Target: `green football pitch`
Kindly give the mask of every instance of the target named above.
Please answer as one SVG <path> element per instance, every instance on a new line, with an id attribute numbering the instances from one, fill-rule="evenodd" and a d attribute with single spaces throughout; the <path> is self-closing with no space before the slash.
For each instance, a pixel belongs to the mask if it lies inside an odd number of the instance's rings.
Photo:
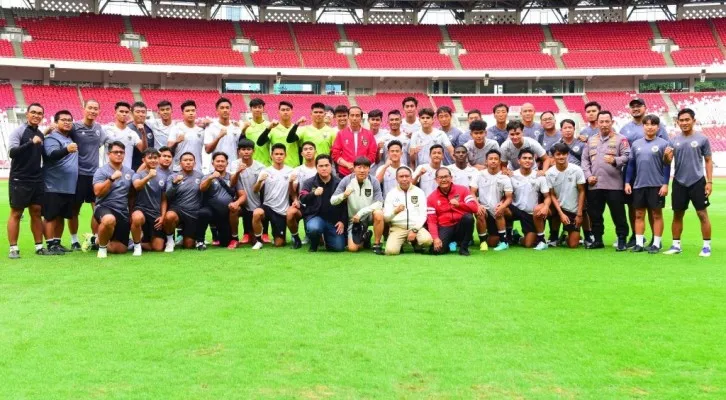
<path id="1" fill-rule="evenodd" d="M 472 399 L 637 398 L 670 399 L 726 398 L 726 239 L 721 228 L 726 222 L 726 180 L 717 180 L 709 211 L 714 225 L 713 256 L 707 260 L 697 256 L 702 242 L 695 212 L 688 212 L 681 256 L 617 253 L 613 250 L 552 249 L 542 252 L 518 248 L 501 253 L 474 251 L 471 257 L 406 254 L 395 258 L 366 254 L 332 254 L 266 247 L 257 253 L 249 248 L 178 251 L 172 254 L 114 255 L 99 261 L 93 252 L 42 258 L 34 255 L 27 220 L 21 226 L 21 260 L 8 260 L 6 236 L 2 240 L 0 268 L 0 399 Z M 8 221 L 7 183 L 0 184 L 0 225 Z M 669 246 L 671 213 L 667 212 L 664 245 Z M 84 208 L 82 227 L 87 228 L 90 209 Z M 611 229 L 606 242 L 613 243 Z"/>

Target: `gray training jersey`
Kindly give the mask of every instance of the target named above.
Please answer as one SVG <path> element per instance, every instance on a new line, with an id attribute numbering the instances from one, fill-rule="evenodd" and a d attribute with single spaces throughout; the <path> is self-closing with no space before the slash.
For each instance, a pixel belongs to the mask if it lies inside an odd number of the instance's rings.
<path id="1" fill-rule="evenodd" d="M 657 137 L 651 142 L 644 138 L 636 140 L 631 148 L 630 157 L 635 163 L 635 180 L 633 188 L 655 187 L 659 187 L 666 182 L 668 178 L 664 178 L 664 170 L 665 164 L 663 161 L 665 150 L 670 144 L 661 138 Z"/>
<path id="2" fill-rule="evenodd" d="M 554 166 L 549 168 L 545 175 L 547 184 L 553 191 L 559 202 L 562 209 L 575 214 L 578 210 L 578 198 L 579 194 L 577 185 L 585 185 L 585 179 L 583 170 L 578 166 L 569 163 L 567 167 L 564 171 L 560 171 Z"/>
<path id="3" fill-rule="evenodd" d="M 570 144 L 568 144 L 562 138 L 558 143 L 563 143 L 568 145 L 569 149 L 568 159 L 568 163 L 571 163 L 580 166 L 581 164 L 582 153 L 586 143 L 582 141 L 580 141 L 576 136 Z M 554 156 L 553 155 L 550 148 L 550 155 Z"/>
<path id="4" fill-rule="evenodd" d="M 96 208 L 101 207 L 105 207 L 123 216 L 127 219 L 129 218 L 128 199 L 132 183 L 132 178 L 135 172 L 123 164 L 120 170 L 122 174 L 118 179 L 113 182 L 110 190 L 104 197 L 96 196 Z M 105 164 L 97 170 L 93 177 L 93 185 L 104 182 L 112 176 L 115 171 L 111 164 Z"/>
<path id="5" fill-rule="evenodd" d="M 237 183 L 235 188 L 237 191 L 242 190 L 246 191 L 247 198 L 245 205 L 245 209 L 251 212 L 260 207 L 261 203 L 260 193 L 256 193 L 253 191 L 253 187 L 258 180 L 260 172 L 265 169 L 264 165 L 258 161 L 254 160 L 251 166 L 247 167 L 244 171 L 239 174 Z M 233 165 L 233 171 L 237 171 L 239 167 L 239 163 L 242 162 L 241 159 L 237 159 Z"/>
<path id="6" fill-rule="evenodd" d="M 699 181 L 704 175 L 703 158 L 712 156 L 709 139 L 700 132 L 695 132 L 687 136 L 681 134 L 675 137 L 672 142 L 674 150 L 675 170 L 674 179 L 684 186 L 690 186 Z"/>
<path id="7" fill-rule="evenodd" d="M 513 189 L 513 200 L 512 205 L 517 208 L 531 215 L 539 202 L 539 195 L 549 193 L 550 189 L 545 176 L 537 176 L 537 172 L 532 170 L 529 175 L 523 175 L 521 168 L 512 174 L 511 181 Z"/>
<path id="8" fill-rule="evenodd" d="M 557 131 L 553 136 L 549 136 L 543 132 L 539 137 L 538 141 L 542 146 L 548 154 L 550 154 L 552 146 L 560 141 L 562 137 L 561 131 Z"/>
<path id="9" fill-rule="evenodd" d="M 217 210 L 228 210 L 228 205 L 235 200 L 234 195 L 229 192 L 234 193 L 234 189 L 230 186 L 231 175 L 229 173 L 225 173 L 225 175 L 212 180 L 212 182 L 205 194 L 205 200 L 206 204 Z M 212 174 L 208 174 L 203 178 L 205 179 Z"/>
<path id="10" fill-rule="evenodd" d="M 146 183 L 143 189 L 137 192 L 135 208 L 140 209 L 144 214 L 156 219 L 161 215 L 161 205 L 162 197 L 166 190 L 166 185 L 170 172 L 157 168 L 157 175 Z M 145 170 L 139 173 L 133 175 L 133 181 L 139 180 L 145 178 L 149 172 Z"/>
<path id="11" fill-rule="evenodd" d="M 178 137 L 183 135 L 183 140 L 176 145 L 176 149 L 174 151 L 174 160 L 172 169 L 176 172 L 181 170 L 180 160 L 182 155 L 187 152 L 192 153 L 195 159 L 195 170 L 201 173 L 203 164 L 202 155 L 204 136 L 204 132 L 202 128 L 197 126 L 189 127 L 182 123 L 178 123 L 170 132 L 169 141 L 175 142 Z"/>
<path id="12" fill-rule="evenodd" d="M 44 152 L 45 157 L 43 167 L 45 191 L 50 193 L 75 194 L 78 175 L 78 152 L 68 153 L 63 158 L 56 160 L 49 159 L 50 154 L 54 151 L 64 149 L 73 142 L 71 138 L 65 136 L 58 131 L 54 131 L 47 136 L 43 142 Z"/>
<path id="13" fill-rule="evenodd" d="M 526 137 L 522 137 L 523 142 L 520 148 L 517 148 L 510 139 L 509 139 L 500 146 L 501 157 L 501 161 L 507 163 L 508 161 L 509 170 L 514 170 L 519 169 L 519 152 L 523 149 L 527 148 L 533 152 L 536 160 L 546 154 L 544 149 L 536 140 Z"/>
<path id="14" fill-rule="evenodd" d="M 293 169 L 285 164 L 282 169 L 277 170 L 274 166 L 266 167 L 260 174 L 260 178 L 265 172 L 268 176 L 263 185 L 264 195 L 263 204 L 267 206 L 276 213 L 285 216 L 289 205 L 289 179 Z"/>
<path id="15" fill-rule="evenodd" d="M 190 216 L 194 217 L 202 206 L 202 193 L 200 189 L 200 184 L 203 177 L 202 173 L 194 169 L 189 175 L 183 172 L 173 173 L 167 178 L 166 189 L 167 198 L 171 208 L 186 213 Z M 174 178 L 180 174 L 184 175 L 183 180 L 175 185 L 173 182 Z"/>
<path id="16" fill-rule="evenodd" d="M 104 129 L 100 124 L 94 123 L 90 127 L 81 122 L 74 122 L 70 137 L 78 146 L 78 171 L 79 175 L 89 176 L 93 176 L 98 167 L 100 162 L 99 155 L 99 148 L 106 142 L 106 133 Z"/>
<path id="17" fill-rule="evenodd" d="M 499 129 L 495 124 L 487 128 L 487 138 L 489 139 L 496 140 L 500 147 L 508 137 L 508 131 L 505 129 Z"/>
<path id="18" fill-rule="evenodd" d="M 536 122 L 532 122 L 534 123 L 529 127 L 525 125 L 524 129 L 523 130 L 523 134 L 525 137 L 529 137 L 536 140 L 542 133 L 543 135 L 544 130 L 540 124 Z"/>
<path id="19" fill-rule="evenodd" d="M 469 164 L 473 166 L 478 165 L 486 166 L 486 154 L 491 150 L 500 150 L 498 143 L 494 140 L 485 138 L 485 141 L 482 148 L 478 148 L 473 140 L 468 141 L 464 146 L 467 150 L 467 156 Z"/>
<path id="20" fill-rule="evenodd" d="M 633 121 L 631 121 L 622 127 L 619 132 L 621 135 L 625 136 L 629 143 L 631 147 L 635 141 L 639 139 L 644 138 L 644 128 L 643 124 L 637 124 Z M 660 123 L 659 129 L 657 133 L 657 137 L 661 138 L 669 142 L 669 138 L 664 124 Z"/>

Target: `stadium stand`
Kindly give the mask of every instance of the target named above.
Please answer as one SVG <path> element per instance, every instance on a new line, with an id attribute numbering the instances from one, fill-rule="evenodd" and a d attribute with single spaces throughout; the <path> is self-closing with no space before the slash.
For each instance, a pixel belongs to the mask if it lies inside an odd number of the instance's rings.
<path id="1" fill-rule="evenodd" d="M 666 67 L 665 60 L 661 54 L 653 52 L 649 50 L 635 51 L 630 50 L 614 51 L 601 50 L 579 51 L 571 52 L 563 55 L 562 58 L 565 65 L 569 68 L 617 68 L 640 67 Z"/>
<path id="2" fill-rule="evenodd" d="M 48 121 L 52 121 L 53 115 L 60 110 L 66 109 L 72 112 L 80 110 L 81 106 L 77 88 L 68 86 L 25 85 L 22 85 L 22 90 L 25 100 L 27 106 L 34 102 L 38 102 L 42 104 L 44 108 L 45 118 Z"/>
<path id="3" fill-rule="evenodd" d="M 462 104 L 467 111 L 475 108 L 480 110 L 485 114 L 491 114 L 493 107 L 497 104 L 502 102 L 511 106 L 519 106 L 525 103 L 532 103 L 538 112 L 548 111 L 558 112 L 558 107 L 553 98 L 549 96 L 508 96 L 504 97 L 494 96 L 468 96 L 462 98 Z"/>
<path id="4" fill-rule="evenodd" d="M 627 23 L 596 23 L 574 24 L 554 24 L 549 26 L 554 39 L 560 41 L 569 51 L 588 50 L 614 50 L 618 49 L 641 50 L 650 50 L 649 42 L 654 36 L 648 22 L 629 22 Z M 597 38 L 597 40 L 583 40 L 583 38 Z"/>
<path id="5" fill-rule="evenodd" d="M 400 52 L 404 47 L 407 52 L 419 53 L 438 53 L 439 49 L 439 43 L 443 40 L 441 34 L 439 27 L 435 25 L 393 25 L 378 24 L 374 25 L 343 25 L 348 39 L 357 42 L 363 50 L 363 52 Z"/>
<path id="6" fill-rule="evenodd" d="M 160 64 L 206 65 L 245 66 L 245 61 L 241 53 L 234 51 L 230 48 L 217 48 L 211 47 L 194 49 L 191 51 L 180 52 L 178 47 L 154 45 L 146 48 L 141 49 L 142 60 L 147 63 Z"/>
<path id="7" fill-rule="evenodd" d="M 540 43 L 546 39 L 541 25 L 449 25 L 447 29 L 452 40 L 457 41 L 470 53 L 478 53 L 497 52 L 510 54 L 516 52 L 540 53 Z"/>
<path id="8" fill-rule="evenodd" d="M 92 99 L 99 102 L 100 108 L 98 119 L 99 123 L 108 123 L 114 120 L 115 113 L 114 106 L 116 102 L 124 101 L 130 104 L 134 103 L 134 98 L 130 89 L 126 88 L 80 88 L 80 92 L 82 97 L 83 102 Z M 76 120 L 80 119 L 83 116 L 75 109 L 70 109 Z M 151 107 L 148 103 L 146 107 Z"/>
<path id="9" fill-rule="evenodd" d="M 266 102 L 265 111 L 270 119 L 278 119 L 278 105 L 280 101 L 285 100 L 290 102 L 294 105 L 293 112 L 293 121 L 297 121 L 301 117 L 305 116 L 309 124 L 312 104 L 318 102 L 334 107 L 341 104 L 349 106 L 349 101 L 347 96 L 337 95 L 320 95 L 287 94 L 283 95 L 255 95 L 254 97 L 262 98 Z"/>
<path id="10" fill-rule="evenodd" d="M 563 96 L 563 101 L 569 112 L 574 113 L 580 113 L 585 121 L 585 114 L 584 110 L 585 102 L 582 96 Z"/>
<path id="11" fill-rule="evenodd" d="M 711 124 L 726 125 L 726 116 L 723 111 L 726 104 L 726 93 L 720 92 L 710 92 L 706 93 L 674 93 L 670 96 L 678 109 L 687 107 L 691 108 L 695 111 L 697 120 L 702 124 L 711 125 Z"/>
<path id="12" fill-rule="evenodd" d="M 10 109 L 16 105 L 16 100 L 12 86 L 9 84 L 0 84 L 0 110 Z"/>
<path id="13" fill-rule="evenodd" d="M 708 137 L 711 147 L 711 151 L 726 151 L 726 126 L 716 126 L 712 127 L 703 127 L 703 133 Z"/>
<path id="14" fill-rule="evenodd" d="M 134 62 L 131 50 L 127 49 L 116 44 L 107 43 L 79 42 L 70 42 L 54 40 L 33 40 L 33 41 L 22 43 L 23 53 L 26 58 L 53 59 L 67 60 L 130 63 Z"/>
<path id="15" fill-rule="evenodd" d="M 268 49 L 285 50 L 294 50 L 295 46 L 287 23 L 278 23 L 268 22 L 264 23 L 250 22 L 240 22 L 244 36 L 255 41 L 261 52 Z"/>
<path id="16" fill-rule="evenodd" d="M 300 61 L 297 53 L 293 50 L 259 49 L 261 50 L 250 55 L 255 66 L 262 67 L 282 67 L 301 68 Z"/>
<path id="17" fill-rule="evenodd" d="M 447 106 L 453 110 L 455 112 L 456 112 L 456 108 L 453 101 L 451 97 L 445 96 L 432 96 L 431 99 L 433 102 L 434 109 L 443 106 Z"/>
<path id="18" fill-rule="evenodd" d="M 672 58 L 677 66 L 703 66 L 715 64 L 720 64 L 724 62 L 724 58 L 723 54 L 719 48 L 685 48 L 671 53 Z"/>
<path id="19" fill-rule="evenodd" d="M 676 45 L 680 46 L 680 50 L 672 53 L 673 60 L 677 66 L 690 66 L 709 65 L 722 62 L 724 58 L 713 35 L 711 29 L 707 20 L 681 20 L 679 21 L 658 21 L 657 25 L 661 33 L 662 37 L 672 39 Z"/>
<path id="20" fill-rule="evenodd" d="M 341 40 L 337 26 L 333 24 L 321 24 L 297 23 L 292 26 L 298 46 L 301 50 L 331 51 L 335 52 L 335 43 Z"/>
<path id="21" fill-rule="evenodd" d="M 42 17 L 16 17 L 16 25 L 23 28 L 36 40 L 47 40 L 67 42 L 101 42 L 118 44 L 120 40 L 120 34 L 125 31 L 124 23 L 122 17 L 117 15 L 104 15 L 83 14 L 76 16 L 68 17 L 64 16 Z"/>
<path id="22" fill-rule="evenodd" d="M 528 53 L 523 52 L 519 53 L 468 53 L 459 56 L 460 61 L 463 69 L 500 69 L 504 70 L 521 69 L 556 69 L 557 67 L 553 57 L 545 54 L 537 53 Z"/>
<path id="23" fill-rule="evenodd" d="M 344 55 L 328 51 L 327 52 L 321 51 L 302 51 L 303 67 L 306 68 L 338 68 L 342 69 L 349 68 L 349 63 L 347 57 Z"/>
<path id="24" fill-rule="evenodd" d="M 416 52 L 386 51 L 364 52 L 355 57 L 358 67 L 364 69 L 454 69 L 454 66 L 449 56 L 440 54 L 437 52 Z"/>
<path id="25" fill-rule="evenodd" d="M 15 57 L 14 50 L 11 43 L 7 41 L 1 40 L 0 41 L 0 57 Z"/>
<path id="26" fill-rule="evenodd" d="M 184 48 L 187 53 L 196 50 L 203 51 L 210 47 L 231 49 L 231 40 L 237 36 L 231 21 L 217 20 L 205 21 L 186 19 L 136 17 L 132 16 L 131 21 L 134 31 L 144 36 L 150 46 L 158 45 L 163 46 L 176 46 L 179 52 L 178 42 L 185 37 L 194 39 L 189 41 L 184 40 Z M 180 36 L 183 32 L 184 37 Z"/>

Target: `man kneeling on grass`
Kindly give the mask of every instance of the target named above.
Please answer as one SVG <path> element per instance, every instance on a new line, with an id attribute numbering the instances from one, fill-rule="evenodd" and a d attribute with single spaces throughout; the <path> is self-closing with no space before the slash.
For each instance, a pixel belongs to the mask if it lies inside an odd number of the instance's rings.
<path id="1" fill-rule="evenodd" d="M 137 193 L 135 206 L 131 218 L 131 233 L 134 244 L 134 256 L 141 256 L 143 250 L 160 251 L 164 250 L 164 241 L 165 235 L 163 230 L 164 218 L 167 209 L 166 188 L 166 183 L 171 171 L 160 167 L 160 152 L 152 147 L 144 149 L 142 161 L 145 167 L 133 176 L 133 186 Z"/>
<path id="2" fill-rule="evenodd" d="M 400 253 L 404 242 L 411 242 L 415 252 L 422 252 L 422 246 L 429 246 L 433 241 L 431 235 L 423 226 L 427 218 L 426 198 L 423 190 L 413 185 L 411 169 L 405 166 L 400 166 L 396 172 L 398 186 L 390 191 L 385 199 L 384 216 L 386 222 L 390 223 L 390 231 L 386 245 L 385 254 L 390 255 L 396 255 Z"/>
<path id="3" fill-rule="evenodd" d="M 96 204 L 94 212 L 94 217 L 99 224 L 98 231 L 98 241 L 99 249 L 97 254 L 98 258 L 107 258 L 107 252 L 118 254 L 126 253 L 128 249 L 128 241 L 130 228 L 129 217 L 129 194 L 132 183 L 133 170 L 123 165 L 126 150 L 124 144 L 118 141 L 113 141 L 108 148 L 108 155 L 109 163 L 98 169 L 95 173 L 93 179 L 93 187 L 96 198 Z"/>
<path id="4" fill-rule="evenodd" d="M 568 162 L 570 149 L 565 143 L 557 143 L 551 147 L 555 161 L 555 166 L 547 170 L 546 175 L 547 183 L 550 188 L 550 197 L 552 204 L 551 212 L 552 216 L 552 229 L 559 231 L 560 223 L 564 225 L 564 230 L 568 232 L 567 241 L 567 247 L 576 248 L 579 244 L 580 236 L 579 232 L 583 219 L 585 196 L 585 180 L 583 170 L 579 167 Z"/>
<path id="5" fill-rule="evenodd" d="M 190 152 L 186 152 L 180 156 L 180 171 L 170 176 L 166 184 L 166 194 L 169 204 L 169 210 L 165 213 L 164 224 L 164 229 L 167 234 L 167 240 L 165 252 L 173 252 L 175 244 L 173 234 L 177 226 L 182 226 L 183 245 L 187 250 L 195 247 L 201 251 L 206 250 L 204 239 L 204 231 L 199 230 L 199 211 L 202 206 L 202 194 L 200 186 L 203 175 L 195 167 L 195 156 Z"/>
<path id="6" fill-rule="evenodd" d="M 380 255 L 384 254 L 381 244 L 384 226 L 384 217 L 381 209 L 383 200 L 380 185 L 377 180 L 370 178 L 369 174 L 371 163 L 366 157 L 360 156 L 354 160 L 353 173 L 342 179 L 331 198 L 331 205 L 337 205 L 346 200 L 350 220 L 348 226 L 348 251 L 357 252 L 362 247 L 368 248 L 370 244 L 370 234 L 368 227 L 372 223 L 374 227 L 375 244 L 373 248 L 374 253 Z"/>

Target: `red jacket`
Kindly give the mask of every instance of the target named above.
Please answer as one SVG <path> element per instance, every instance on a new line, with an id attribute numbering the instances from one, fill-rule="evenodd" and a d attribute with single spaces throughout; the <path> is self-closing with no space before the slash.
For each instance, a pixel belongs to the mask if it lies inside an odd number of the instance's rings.
<path id="1" fill-rule="evenodd" d="M 461 220 L 464 215 L 478 212 L 478 202 L 467 187 L 459 185 L 452 184 L 451 188 L 448 195 L 444 195 L 438 188 L 430 194 L 427 200 L 427 228 L 433 239 L 439 239 L 439 226 L 443 227 L 447 227 L 455 225 Z M 459 203 L 458 207 L 452 207 L 450 203 L 450 199 L 456 199 Z"/>
<path id="2" fill-rule="evenodd" d="M 337 166 L 337 171 L 341 177 L 349 175 L 352 171 L 342 166 L 338 165 L 338 160 L 342 158 L 344 160 L 353 163 L 357 157 L 364 156 L 370 160 L 372 165 L 376 162 L 377 145 L 373 134 L 368 130 L 361 127 L 358 136 L 358 149 L 355 153 L 354 135 L 351 129 L 348 127 L 343 130 L 339 131 L 333 144 L 331 151 L 331 156 L 334 162 Z"/>

